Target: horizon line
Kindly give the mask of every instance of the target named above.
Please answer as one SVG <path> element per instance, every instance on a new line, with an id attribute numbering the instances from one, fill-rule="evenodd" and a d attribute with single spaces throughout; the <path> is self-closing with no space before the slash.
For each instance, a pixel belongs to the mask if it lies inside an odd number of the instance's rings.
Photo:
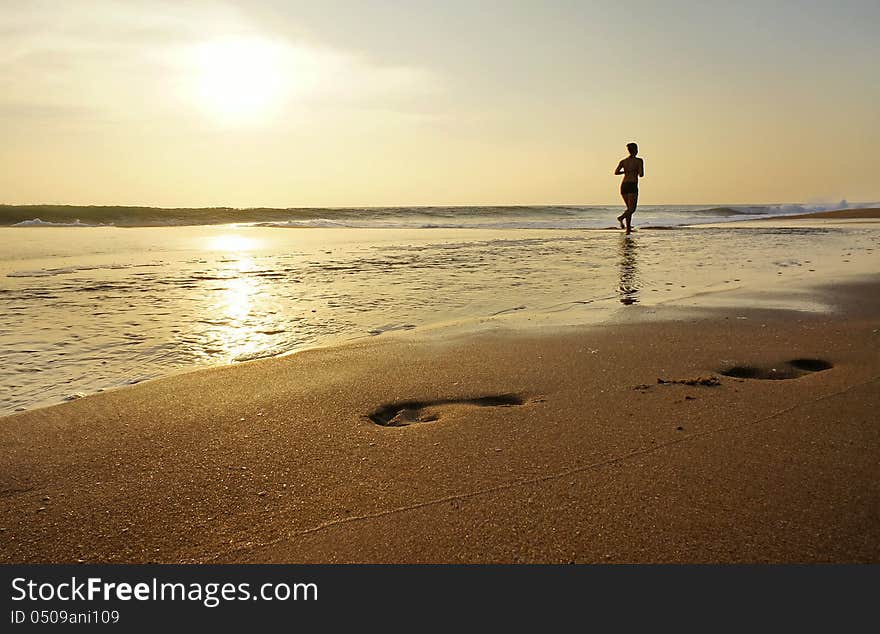
<path id="1" fill-rule="evenodd" d="M 0 203 L 0 207 L 73 207 L 96 208 L 145 208 L 161 210 L 180 210 L 185 209 L 200 210 L 223 209 L 247 211 L 261 209 L 284 210 L 307 209 L 377 209 L 400 208 L 471 208 L 476 207 L 495 208 L 538 207 L 581 207 L 616 206 L 625 204 L 621 201 L 610 203 L 517 203 L 421 204 L 324 205 L 278 206 L 261 205 L 245 206 L 217 205 L 189 206 L 173 206 L 138 204 L 91 204 L 69 203 Z M 640 203 L 640 206 L 698 206 L 702 205 L 729 206 L 817 205 L 831 205 L 836 204 L 849 205 L 879 204 L 880 200 L 849 201 L 845 198 L 835 202 L 829 201 L 737 202 L 690 202 Z"/>

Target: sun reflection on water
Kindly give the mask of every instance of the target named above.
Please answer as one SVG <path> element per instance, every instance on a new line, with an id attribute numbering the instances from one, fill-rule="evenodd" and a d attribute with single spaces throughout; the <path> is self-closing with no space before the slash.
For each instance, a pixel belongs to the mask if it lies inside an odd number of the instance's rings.
<path id="1" fill-rule="evenodd" d="M 224 234 L 208 238 L 207 245 L 208 250 L 234 252 L 249 251 L 257 248 L 262 244 L 259 240 L 237 234 Z"/>
<path id="2" fill-rule="evenodd" d="M 220 291 L 220 301 L 215 305 L 223 325 L 218 325 L 214 335 L 227 357 L 234 359 L 254 353 L 258 345 L 258 339 L 259 319 L 251 319 L 254 297 L 258 289 L 254 280 L 245 278 L 235 278 L 228 281 L 225 289 Z"/>
<path id="3" fill-rule="evenodd" d="M 205 350 L 217 351 L 228 361 L 249 357 L 259 350 L 263 338 L 260 331 L 265 329 L 257 302 L 258 295 L 266 290 L 260 280 L 247 275 L 256 269 L 256 261 L 246 252 L 259 246 L 259 240 L 235 234 L 225 234 L 209 239 L 209 249 L 223 251 L 224 258 L 218 261 L 216 276 L 222 279 L 222 284 L 214 287 L 208 305 L 210 313 L 206 322 L 212 326 L 204 335 Z"/>

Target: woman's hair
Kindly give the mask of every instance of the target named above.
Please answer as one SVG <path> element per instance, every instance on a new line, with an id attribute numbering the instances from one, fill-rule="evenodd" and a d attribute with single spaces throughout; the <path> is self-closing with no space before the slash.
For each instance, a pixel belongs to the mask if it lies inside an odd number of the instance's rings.
<path id="1" fill-rule="evenodd" d="M 626 145 L 626 146 L 629 152 L 634 155 L 638 153 L 638 146 L 635 142 L 631 142 Z"/>

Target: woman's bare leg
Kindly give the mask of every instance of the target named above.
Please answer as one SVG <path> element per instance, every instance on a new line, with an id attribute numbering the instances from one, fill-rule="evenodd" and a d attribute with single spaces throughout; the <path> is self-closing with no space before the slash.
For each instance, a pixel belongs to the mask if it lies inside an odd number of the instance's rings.
<path id="1" fill-rule="evenodd" d="M 617 217 L 617 219 L 620 224 L 620 229 L 625 229 L 624 222 L 624 217 L 625 219 L 629 210 L 629 204 L 627 200 L 627 195 L 622 194 L 622 197 L 626 206 L 626 210 L 622 214 Z"/>
<path id="2" fill-rule="evenodd" d="M 627 206 L 627 210 L 624 215 L 626 223 L 626 233 L 630 234 L 632 230 L 632 216 L 636 209 L 638 198 L 638 194 L 627 194 L 624 198 Z"/>

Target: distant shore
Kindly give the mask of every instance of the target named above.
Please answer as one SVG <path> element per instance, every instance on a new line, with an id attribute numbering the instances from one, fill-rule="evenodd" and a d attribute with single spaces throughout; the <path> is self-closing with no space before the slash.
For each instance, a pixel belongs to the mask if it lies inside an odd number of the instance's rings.
<path id="1" fill-rule="evenodd" d="M 785 216 L 777 216 L 763 220 L 775 220 L 786 219 L 790 220 L 809 219 L 835 219 L 839 220 L 848 219 L 880 219 L 880 208 L 860 208 L 856 209 L 846 209 L 830 211 L 825 211 Z"/>

